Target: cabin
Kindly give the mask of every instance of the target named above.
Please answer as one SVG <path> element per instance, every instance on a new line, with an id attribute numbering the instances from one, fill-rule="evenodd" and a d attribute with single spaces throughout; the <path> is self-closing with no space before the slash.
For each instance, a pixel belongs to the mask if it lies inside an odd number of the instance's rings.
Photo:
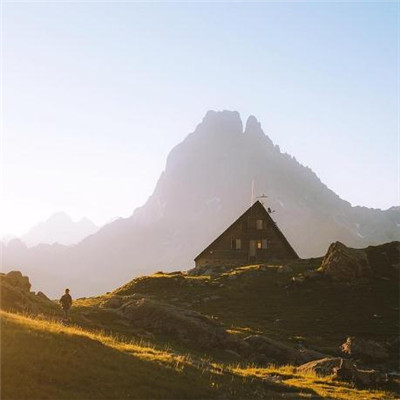
<path id="1" fill-rule="evenodd" d="M 300 258 L 271 217 L 270 212 L 266 210 L 260 201 L 256 201 L 252 206 L 231 225 L 194 259 L 196 267 L 217 266 L 225 266 L 232 267 L 257 263 L 278 262 Z"/>

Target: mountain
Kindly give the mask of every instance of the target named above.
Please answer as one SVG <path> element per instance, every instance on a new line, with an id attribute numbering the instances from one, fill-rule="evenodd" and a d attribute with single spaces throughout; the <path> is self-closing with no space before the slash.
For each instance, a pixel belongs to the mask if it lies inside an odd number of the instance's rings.
<path id="1" fill-rule="evenodd" d="M 58 212 L 49 217 L 46 221 L 41 222 L 33 227 L 25 234 L 21 236 L 21 240 L 29 247 L 47 243 L 50 244 L 57 243 L 65 245 L 72 245 L 77 243 L 86 237 L 96 232 L 99 228 L 93 222 L 86 218 L 83 218 L 75 223 L 65 212 Z"/>
<path id="2" fill-rule="evenodd" d="M 257 195 L 264 193 L 268 196 L 266 205 L 275 211 L 272 216 L 300 257 L 313 257 L 323 255 L 332 241 L 340 241 L 351 247 L 364 247 L 400 239 L 400 209 L 394 207 L 385 211 L 363 207 L 353 207 L 327 187 L 310 168 L 303 166 L 291 156 L 282 152 L 263 131 L 259 123 L 254 116 L 249 117 L 244 129 L 238 112 L 225 111 L 219 112 L 209 111 L 197 128 L 170 152 L 165 168 L 160 177 L 153 193 L 145 204 L 134 211 L 131 217 L 117 220 L 105 226 L 73 247 L 58 245 L 42 245 L 31 248 L 26 248 L 11 242 L 3 250 L 3 270 L 19 269 L 30 276 L 34 286 L 40 282 L 40 287 L 52 296 L 58 296 L 68 285 L 75 295 L 94 294 L 113 289 L 133 277 L 158 270 L 188 269 L 192 266 L 194 257 L 250 206 L 252 184 Z"/>

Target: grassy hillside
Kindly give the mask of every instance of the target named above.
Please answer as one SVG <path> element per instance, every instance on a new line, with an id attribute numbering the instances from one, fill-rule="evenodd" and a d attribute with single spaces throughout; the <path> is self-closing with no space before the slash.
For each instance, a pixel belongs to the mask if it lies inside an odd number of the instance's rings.
<path id="1" fill-rule="evenodd" d="M 261 333 L 280 340 L 306 345 L 323 350 L 335 351 L 348 335 L 384 341 L 390 341 L 397 338 L 399 329 L 398 299 L 399 289 L 397 280 L 375 279 L 371 282 L 362 282 L 354 284 L 336 284 L 324 279 L 308 279 L 307 274 L 311 273 L 319 266 L 320 260 L 308 260 L 292 264 L 292 273 L 278 273 L 279 266 L 261 266 L 257 265 L 233 269 L 215 276 L 191 276 L 178 273 L 165 274 L 161 273 L 139 278 L 133 280 L 110 295 L 131 295 L 137 293 L 148 295 L 165 302 L 192 309 L 215 318 L 227 328 L 239 334 Z M 81 312 L 89 308 L 93 311 L 105 298 L 99 297 L 79 301 L 76 308 Z"/>
<path id="2" fill-rule="evenodd" d="M 399 290 L 396 270 L 380 268 L 388 262 L 388 250 L 381 253 L 377 254 L 379 267 L 371 279 L 334 282 L 319 271 L 320 259 L 300 260 L 288 265 L 252 265 L 230 269 L 214 268 L 209 275 L 194 276 L 192 272 L 159 273 L 134 279 L 114 292 L 101 296 L 74 300 L 69 326 L 62 323 L 60 306 L 42 294 L 31 293 L 29 279 L 16 272 L 0 276 L 1 308 L 8 310 L 1 313 L 1 398 L 13 400 L 32 399 L 197 399 L 202 398 L 235 399 L 240 398 L 295 399 L 398 399 L 398 380 L 393 373 L 390 380 L 371 381 L 362 385 L 355 379 L 345 379 L 331 372 L 326 378 L 300 372 L 295 366 L 305 363 L 305 354 L 313 353 L 311 360 L 340 355 L 339 346 L 349 336 L 378 341 L 391 355 L 381 363 L 366 364 L 360 360 L 360 369 L 371 367 L 383 372 L 398 371 Z M 272 343 L 266 352 L 252 344 L 259 336 L 248 335 L 261 335 Z"/>
<path id="3" fill-rule="evenodd" d="M 119 340 L 114 337 L 97 332 L 86 331 L 75 326 L 68 327 L 55 322 L 25 317 L 9 313 L 2 313 L 2 399 L 57 399 L 66 398 L 70 399 L 139 398 L 207 398 L 216 397 L 223 391 L 235 393 L 242 390 L 241 379 L 237 378 L 234 384 L 231 378 L 209 368 L 193 366 L 188 356 L 175 354 L 169 351 L 161 351 L 138 343 Z"/>
<path id="4" fill-rule="evenodd" d="M 89 331 L 76 326 L 65 326 L 56 321 L 24 316 L 17 314 L 1 312 L 2 328 L 1 347 L 1 399 L 122 399 L 135 398 L 140 399 L 197 398 L 267 398 L 271 399 L 298 398 L 316 399 L 321 398 L 349 399 L 395 399 L 395 395 L 387 392 L 358 390 L 347 384 L 336 382 L 329 379 L 296 374 L 293 367 L 280 367 L 258 368 L 242 365 L 218 364 L 169 349 L 160 350 L 137 341 L 114 337 L 99 331 Z"/>

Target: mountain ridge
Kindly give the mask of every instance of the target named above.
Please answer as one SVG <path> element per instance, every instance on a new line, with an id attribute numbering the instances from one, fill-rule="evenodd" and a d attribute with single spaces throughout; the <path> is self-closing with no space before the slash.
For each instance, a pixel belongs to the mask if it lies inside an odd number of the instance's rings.
<path id="1" fill-rule="evenodd" d="M 42 244 L 51 244 L 58 243 L 62 245 L 73 245 L 78 243 L 86 237 L 96 232 L 99 228 L 92 221 L 85 217 L 75 222 L 67 213 L 60 211 L 51 215 L 45 220 L 36 224 L 19 238 L 29 247 L 33 247 Z"/>
<path id="2" fill-rule="evenodd" d="M 400 209 L 384 211 L 352 206 L 327 187 L 309 167 L 304 166 L 287 153 L 283 153 L 262 130 L 260 124 L 254 116 L 249 117 L 244 128 L 238 111 L 219 111 L 209 111 L 194 131 L 172 149 L 167 158 L 165 169 L 160 175 L 154 190 L 144 205 L 135 209 L 130 217 L 110 223 L 72 248 L 54 249 L 47 247 L 41 249 L 33 248 L 12 257 L 4 251 L 3 269 L 17 267 L 31 276 L 34 283 L 39 276 L 42 282 L 47 279 L 40 275 L 50 271 L 57 280 L 53 289 L 45 288 L 50 294 L 61 290 L 64 285 L 73 286 L 80 292 L 90 294 L 110 290 L 133 277 L 160 269 L 189 269 L 193 263 L 193 258 L 250 206 L 253 182 L 256 195 L 268 194 L 267 205 L 276 211 L 271 215 L 301 258 L 323 255 L 331 242 L 339 240 L 351 247 L 364 247 L 400 239 Z M 83 282 L 80 277 L 83 273 L 91 275 L 90 282 Z"/>

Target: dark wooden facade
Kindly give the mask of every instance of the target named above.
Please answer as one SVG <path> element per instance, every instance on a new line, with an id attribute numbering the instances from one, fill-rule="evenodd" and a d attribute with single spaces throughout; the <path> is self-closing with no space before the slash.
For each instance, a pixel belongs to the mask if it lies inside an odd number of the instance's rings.
<path id="1" fill-rule="evenodd" d="M 235 266 L 295 259 L 299 258 L 294 250 L 262 204 L 258 200 L 225 231 L 195 258 L 196 267 L 213 266 Z"/>

